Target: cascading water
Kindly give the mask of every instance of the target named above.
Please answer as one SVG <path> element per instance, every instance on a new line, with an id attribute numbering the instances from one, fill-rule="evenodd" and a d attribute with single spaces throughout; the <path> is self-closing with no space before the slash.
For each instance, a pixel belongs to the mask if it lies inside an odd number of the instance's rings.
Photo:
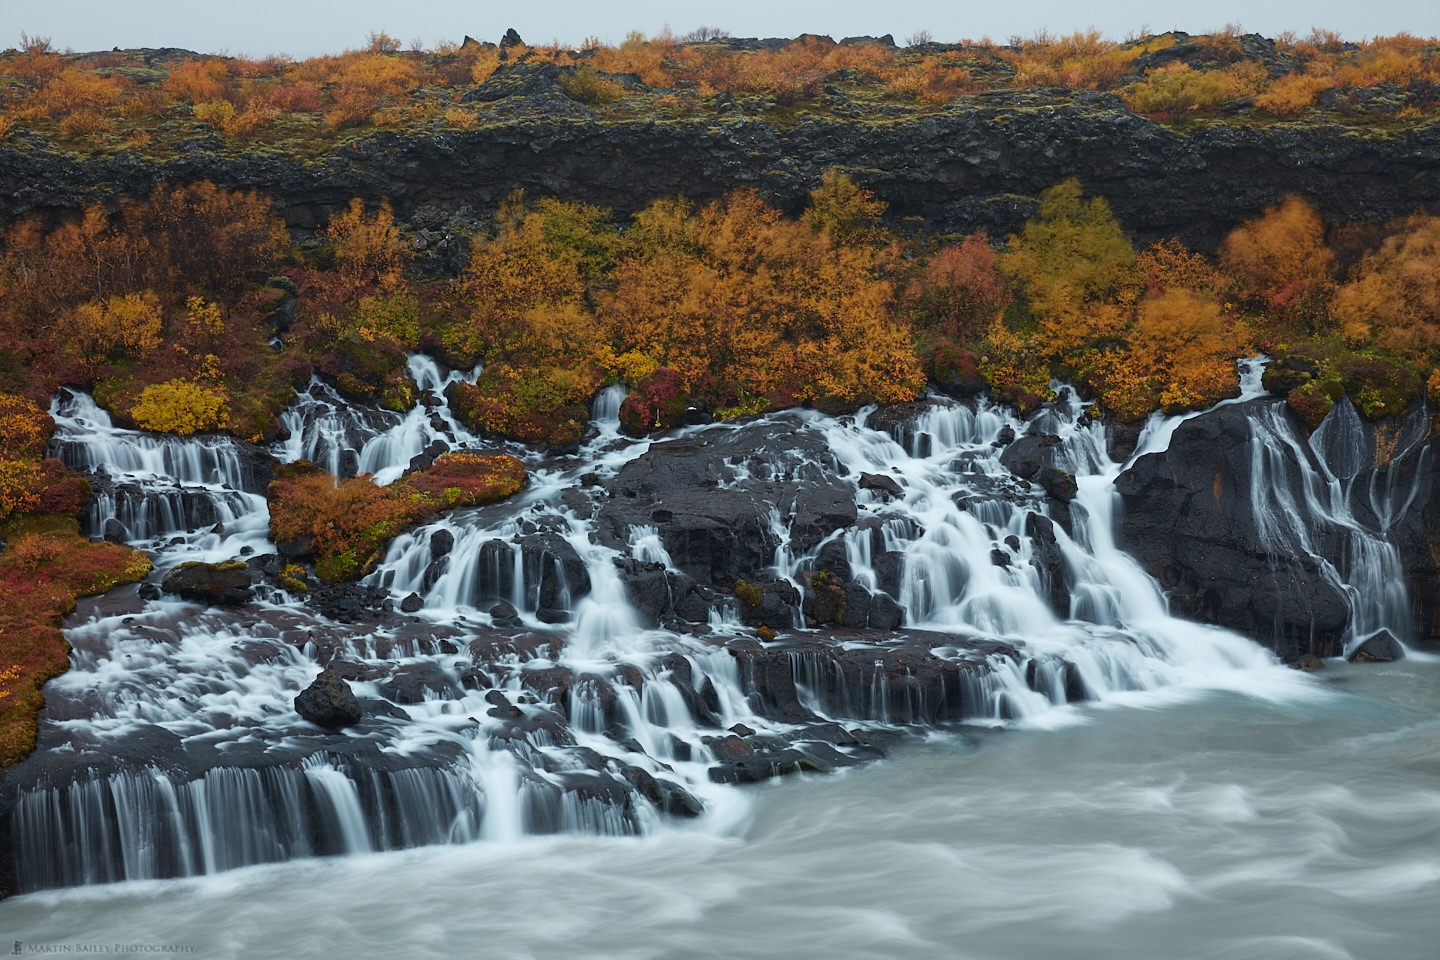
<path id="1" fill-rule="evenodd" d="M 685 428 L 667 440 L 626 440 L 618 432 L 619 389 L 597 399 L 594 427 L 577 457 L 528 456 L 531 486 L 508 502 L 449 515 L 397 537 L 363 586 L 411 612 L 347 626 L 278 598 L 229 612 L 158 600 L 114 614 L 105 606 L 71 628 L 73 670 L 49 684 L 38 753 L 17 767 L 17 873 L 22 888 L 206 873 L 272 860 L 571 831 L 629 835 L 650 829 L 659 810 L 727 824 L 741 798 L 727 783 L 791 770 L 839 767 L 874 753 L 861 726 L 974 719 L 1046 726 L 1072 721 L 1074 700 L 1143 702 L 1221 688 L 1274 699 L 1304 694 L 1306 682 L 1242 636 L 1169 617 L 1163 594 L 1113 540 L 1116 464 L 1078 401 L 1058 403 L 1027 425 L 1002 408 L 937 401 L 898 431 L 878 430 L 874 411 L 837 419 L 804 410 L 737 424 Z M 725 456 L 699 484 L 698 506 L 728 498 L 754 507 L 760 548 L 721 523 L 705 528 L 727 557 L 752 556 L 778 602 L 781 638 L 757 641 L 743 599 L 698 583 L 694 538 L 676 540 L 665 501 L 638 519 L 612 520 L 629 500 L 616 478 L 652 457 L 756 438 L 779 444 L 777 456 Z M 454 379 L 417 355 L 410 372 L 429 401 L 403 417 L 355 408 L 316 384 L 284 416 L 292 435 L 276 454 L 336 465 L 349 449 L 357 469 L 391 481 L 433 443 L 484 448 L 451 417 L 442 392 Z M 57 443 L 69 463 L 157 488 L 198 485 L 220 497 L 246 488 L 216 441 L 165 439 L 113 428 L 87 397 L 57 400 Z M 1054 462 L 1076 477 L 1075 497 L 1063 509 L 1001 463 L 1004 435 L 1055 435 Z M 291 701 L 325 666 L 346 678 L 365 706 L 365 719 L 348 733 L 329 733 L 296 716 Z M 238 551 L 237 529 L 259 550 L 267 514 L 255 492 L 213 542 L 146 531 L 161 563 Z M 834 628 L 801 627 L 822 590 L 835 599 Z M 816 535 L 803 526 L 816 509 L 845 518 Z M 1140 449 L 1161 448 L 1173 423 L 1156 421 Z M 788 501 L 762 499 L 783 488 L 801 491 Z"/>
<path id="2" fill-rule="evenodd" d="M 241 443 L 224 436 L 184 439 L 116 428 L 109 415 L 86 394 L 64 391 L 52 401 L 50 413 L 57 425 L 49 449 L 70 468 L 98 480 L 84 523 L 85 531 L 94 536 L 109 536 L 153 549 L 179 560 L 222 560 L 266 546 L 268 514 L 262 483 L 248 464 Z"/>
<path id="3" fill-rule="evenodd" d="M 1251 465 L 1254 517 L 1263 545 L 1274 554 L 1311 557 L 1326 578 L 1345 598 L 1351 615 L 1346 632 L 1347 653 L 1384 629 L 1398 638 L 1408 639 L 1412 632 L 1404 572 L 1396 546 L 1384 538 L 1384 530 L 1371 530 L 1358 522 L 1351 508 L 1351 490 L 1322 458 L 1329 438 L 1343 441 L 1333 446 L 1343 452 L 1337 467 L 1352 479 L 1360 470 L 1354 459 L 1355 441 L 1328 435 L 1358 432 L 1358 417 L 1347 399 L 1309 438 L 1299 437 L 1280 404 L 1271 405 L 1250 420 L 1253 439 Z M 1391 510 L 1375 511 L 1383 523 Z M 1320 546 L 1325 538 L 1333 541 L 1327 548 Z"/>
<path id="4" fill-rule="evenodd" d="M 443 372 L 432 358 L 415 352 L 407 360 L 407 373 L 422 400 L 404 414 L 348 402 L 326 382 L 315 377 L 280 418 L 290 437 L 276 446 L 275 455 L 285 463 L 306 458 L 336 475 L 370 474 L 377 484 L 385 485 L 400 477 L 410 466 L 412 460 L 439 442 L 438 453 L 477 440 L 456 418 L 449 407 L 448 388 L 459 382 L 474 383 L 480 370 Z"/>

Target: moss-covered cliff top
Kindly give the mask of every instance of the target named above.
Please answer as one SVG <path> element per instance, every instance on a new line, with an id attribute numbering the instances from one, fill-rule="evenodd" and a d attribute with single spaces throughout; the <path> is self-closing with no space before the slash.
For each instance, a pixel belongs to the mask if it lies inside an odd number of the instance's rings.
<path id="1" fill-rule="evenodd" d="M 368 48 L 298 61 L 280 57 L 257 60 L 161 49 L 62 54 L 35 38 L 0 55 L 0 140 L 85 153 L 127 150 L 156 161 L 195 151 L 268 147 L 286 155 L 314 156 L 350 139 L 380 130 L 435 135 L 541 118 L 610 123 L 673 121 L 720 126 L 752 118 L 783 126 L 812 119 L 882 125 L 985 105 L 1037 109 L 1082 98 L 1174 126 L 1321 123 L 1380 133 L 1430 122 L 1440 113 L 1440 43 L 1403 34 L 1354 44 L 1330 33 L 1275 38 L 1229 33 L 1195 36 L 1175 32 L 1115 43 L 1093 33 L 1011 42 L 914 43 L 900 48 L 889 37 L 833 39 L 814 35 L 772 40 L 631 35 L 620 46 L 530 47 L 511 34 L 499 45 L 471 41 L 430 50 L 404 50 L 385 34 L 373 35 Z"/>

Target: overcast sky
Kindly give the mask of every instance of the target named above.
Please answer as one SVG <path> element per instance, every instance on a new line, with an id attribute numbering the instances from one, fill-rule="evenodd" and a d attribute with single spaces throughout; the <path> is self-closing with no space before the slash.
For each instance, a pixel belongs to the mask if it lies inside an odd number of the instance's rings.
<path id="1" fill-rule="evenodd" d="M 1060 33 L 1093 27 L 1118 40 L 1144 29 L 1157 33 L 1173 28 L 1199 34 L 1233 24 L 1270 36 L 1288 29 L 1304 34 L 1317 25 L 1354 39 L 1405 31 L 1426 37 L 1440 34 L 1440 0 L 1221 0 L 1175 3 L 1162 0 L 1108 0 L 1086 4 L 1054 0 L 891 2 L 840 0 L 824 3 L 771 0 L 730 0 L 698 5 L 635 0 L 556 0 L 546 3 L 499 3 L 470 0 L 347 0 L 340 2 L 293 0 L 0 0 L 0 24 L 9 24 L 14 36 L 0 36 L 0 46 L 17 45 L 20 33 L 49 37 L 57 48 L 80 51 L 143 46 L 177 46 L 204 52 L 257 55 L 281 53 L 302 57 L 362 46 L 369 31 L 384 31 L 406 42 L 419 38 L 428 48 L 441 40 L 459 41 L 466 35 L 497 42 L 507 27 L 515 27 L 527 42 L 580 44 L 588 35 L 618 43 L 630 29 L 653 34 L 668 26 L 680 35 L 703 24 L 722 28 L 737 36 L 793 36 L 804 31 L 842 36 L 893 34 L 898 42 L 925 29 L 939 42 L 987 36 L 998 42 L 1044 28 Z"/>

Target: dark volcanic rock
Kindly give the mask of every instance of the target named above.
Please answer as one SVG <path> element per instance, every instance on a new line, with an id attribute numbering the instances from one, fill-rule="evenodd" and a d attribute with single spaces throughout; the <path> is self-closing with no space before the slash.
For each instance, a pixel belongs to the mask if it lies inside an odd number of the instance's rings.
<path id="1" fill-rule="evenodd" d="M 1309 652 L 1323 657 L 1339 655 L 1348 618 L 1347 601 L 1310 558 L 1265 547 L 1252 504 L 1252 461 L 1258 443 L 1249 420 L 1276 402 L 1262 399 L 1224 407 L 1185 422 L 1176 430 L 1167 452 L 1143 455 L 1115 481 L 1125 505 L 1118 540 L 1167 589 L 1175 613 L 1240 631 L 1270 646 L 1287 659 Z M 1304 502 L 1297 464 L 1283 472 L 1295 502 Z M 1312 538 L 1326 556 L 1338 554 L 1339 544 L 1327 541 L 1326 530 L 1317 527 Z M 1287 447 L 1270 452 L 1293 463 L 1297 454 L 1313 459 L 1308 447 L 1298 453 Z M 1294 416 L 1284 407 L 1281 415 Z"/>
<path id="2" fill-rule="evenodd" d="M 1078 491 L 1078 484 L 1070 472 L 1047 466 L 1041 468 L 1035 480 L 1046 493 L 1050 497 L 1059 501 L 1068 502 L 1074 499 Z"/>
<path id="3" fill-rule="evenodd" d="M 900 485 L 894 478 L 884 474 L 862 473 L 858 484 L 860 488 L 876 491 L 893 498 L 903 498 L 903 491 Z"/>
<path id="4" fill-rule="evenodd" d="M 1057 616 L 1063 619 L 1070 617 L 1070 592 L 1066 578 L 1063 558 L 1055 535 L 1053 522 L 1044 515 L 1032 512 L 1026 516 L 1025 531 L 1031 542 L 1031 560 L 1039 570 L 1046 598 Z"/>
<path id="5" fill-rule="evenodd" d="M 1017 476 L 1027 480 L 1037 479 L 1043 469 L 1056 470 L 1065 467 L 1063 443 L 1059 437 L 1051 434 L 1030 434 L 1016 440 L 1003 451 L 1000 458 L 1002 465 Z"/>
<path id="6" fill-rule="evenodd" d="M 597 513 L 597 532 L 606 544 L 627 551 L 631 528 L 655 526 L 674 566 L 698 583 L 729 594 L 736 580 L 750 580 L 772 563 L 780 541 L 771 518 L 776 513 L 787 527 L 792 547 L 797 553 L 811 549 L 832 533 L 856 522 L 855 487 L 834 475 L 834 461 L 821 435 L 798 422 L 778 430 L 774 423 L 760 422 L 736 429 L 716 430 L 653 445 L 646 453 L 627 464 L 606 486 L 609 495 Z M 683 595 L 675 592 L 677 613 Z"/>
<path id="7" fill-rule="evenodd" d="M 772 578 L 758 578 L 753 581 L 742 581 L 743 585 L 736 588 L 736 598 L 739 604 L 740 619 L 748 625 L 763 626 L 776 630 L 787 630 L 795 626 L 795 612 L 801 601 L 801 595 L 789 581 Z"/>
<path id="8" fill-rule="evenodd" d="M 195 562 L 178 565 L 167 573 L 162 581 L 163 589 L 189 600 L 212 605 L 235 605 L 248 602 L 253 598 L 252 571 L 243 563 L 236 561 L 217 564 Z"/>
<path id="9" fill-rule="evenodd" d="M 295 710 L 305 719 L 324 727 L 337 728 L 356 724 L 361 720 L 362 712 L 359 702 L 343 678 L 327 669 L 319 675 L 314 682 L 297 696 L 294 702 Z"/>
<path id="10" fill-rule="evenodd" d="M 1290 193 L 1304 193 L 1331 222 L 1393 219 L 1440 200 L 1440 131 L 1433 124 L 1366 136 L 1337 124 L 1205 125 L 1182 134 L 1129 112 L 1114 94 L 1046 92 L 1043 108 L 1029 91 L 980 93 L 934 113 L 860 127 L 848 118 L 806 117 L 804 122 L 773 124 L 733 111 L 722 118 L 703 114 L 690 121 L 655 123 L 648 117 L 602 124 L 559 89 L 558 76 L 539 76 L 546 64 L 518 64 L 538 76 L 529 89 L 517 75 L 514 90 L 488 79 L 472 101 L 482 107 L 539 98 L 545 106 L 563 101 L 573 110 L 497 116 L 469 131 L 379 132 L 346 143 L 306 164 L 281 155 L 224 150 L 219 141 L 166 161 L 150 161 L 131 151 L 80 156 L 11 141 L 0 145 L 0 215 L 10 222 L 26 215 L 57 216 L 118 195 L 145 197 L 156 183 L 207 180 L 232 188 L 255 188 L 277 198 L 277 209 L 295 228 L 312 229 L 355 196 L 373 205 L 388 197 L 403 220 L 423 206 L 492 210 L 514 188 L 610 208 L 622 219 L 660 196 L 681 194 L 700 204 L 741 186 L 758 186 L 764 199 L 797 212 L 827 166 L 848 169 L 887 202 L 892 218 L 921 217 L 936 234 L 984 231 L 999 237 L 1019 229 L 1041 191 L 1072 175 L 1109 200 L 1119 220 L 1143 239 L 1173 236 L 1212 251 L 1227 231 Z"/>
<path id="11" fill-rule="evenodd" d="M 1383 630 L 1364 641 L 1361 645 L 1347 657 L 1351 662 L 1388 662 L 1403 659 L 1405 655 L 1404 648 L 1389 630 Z"/>

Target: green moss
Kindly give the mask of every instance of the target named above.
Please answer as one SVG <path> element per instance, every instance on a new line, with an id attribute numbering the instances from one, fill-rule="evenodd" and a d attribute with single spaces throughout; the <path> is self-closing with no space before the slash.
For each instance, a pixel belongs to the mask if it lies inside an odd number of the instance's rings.
<path id="1" fill-rule="evenodd" d="M 733 595 L 748 607 L 755 608 L 759 606 L 762 601 L 763 594 L 760 588 L 743 580 L 736 580 L 733 590 Z"/>

